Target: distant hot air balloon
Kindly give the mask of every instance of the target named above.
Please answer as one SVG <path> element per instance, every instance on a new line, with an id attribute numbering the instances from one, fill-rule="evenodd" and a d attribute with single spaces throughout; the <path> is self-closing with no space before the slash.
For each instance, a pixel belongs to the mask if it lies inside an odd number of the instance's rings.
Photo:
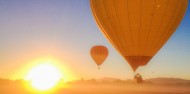
<path id="1" fill-rule="evenodd" d="M 134 71 L 140 66 L 143 66 L 147 64 L 150 60 L 159 50 L 166 42 L 174 32 L 180 23 L 185 13 L 188 4 L 188 0 L 91 0 L 90 2 L 93 15 L 102 32 L 105 36 L 111 43 L 128 62 Z"/>
<path id="2" fill-rule="evenodd" d="M 91 56 L 95 62 L 98 66 L 98 68 L 99 70 L 99 66 L 104 62 L 108 55 L 108 49 L 104 46 L 98 45 L 93 47 L 92 47 L 90 51 Z"/>

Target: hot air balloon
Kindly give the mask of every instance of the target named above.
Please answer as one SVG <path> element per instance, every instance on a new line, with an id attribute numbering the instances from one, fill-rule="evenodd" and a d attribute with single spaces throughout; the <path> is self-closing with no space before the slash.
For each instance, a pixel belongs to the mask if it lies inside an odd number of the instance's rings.
<path id="1" fill-rule="evenodd" d="M 188 4 L 188 0 L 91 0 L 90 3 L 92 12 L 95 19 L 102 32 L 109 41 L 129 63 L 133 70 L 135 72 L 138 67 L 146 65 L 151 59 L 167 41 L 170 37 L 173 34 L 180 23 L 185 13 Z"/>
<path id="2" fill-rule="evenodd" d="M 92 47 L 90 51 L 91 56 L 95 62 L 98 66 L 98 69 L 100 69 L 100 65 L 104 62 L 108 55 L 108 49 L 104 46 L 98 45 L 93 47 Z"/>

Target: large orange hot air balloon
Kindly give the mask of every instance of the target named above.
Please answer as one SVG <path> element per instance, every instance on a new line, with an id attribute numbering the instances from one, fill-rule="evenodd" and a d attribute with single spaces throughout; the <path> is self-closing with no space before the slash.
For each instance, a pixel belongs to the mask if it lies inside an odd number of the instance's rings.
<path id="1" fill-rule="evenodd" d="M 93 59 L 98 66 L 98 70 L 99 68 L 99 66 L 104 62 L 108 55 L 108 49 L 104 46 L 98 45 L 93 47 L 92 47 L 90 51 L 90 53 Z"/>
<path id="2" fill-rule="evenodd" d="M 90 2 L 93 15 L 102 32 L 105 36 L 111 43 L 120 53 L 128 62 L 134 71 L 140 66 L 143 66 L 147 64 L 150 60 L 159 50 L 166 42 L 174 32 L 180 23 L 185 13 L 188 4 L 188 0 L 91 0 Z"/>

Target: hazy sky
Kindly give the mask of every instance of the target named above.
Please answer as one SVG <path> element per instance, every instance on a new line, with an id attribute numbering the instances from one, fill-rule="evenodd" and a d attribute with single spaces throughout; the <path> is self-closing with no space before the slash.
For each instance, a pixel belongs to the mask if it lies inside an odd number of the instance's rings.
<path id="1" fill-rule="evenodd" d="M 113 77 L 114 78 L 129 79 L 133 78 L 134 73 L 128 63 L 122 57 L 109 43 L 104 37 L 101 33 L 93 18 L 90 7 L 89 0 L 0 0 L 0 78 L 7 78 L 14 79 L 23 78 L 27 71 L 36 64 L 50 60 L 55 61 L 59 67 L 63 72 L 65 79 L 67 80 L 83 78 L 89 79 L 92 78 Z M 176 31 L 170 39 L 164 46 L 145 67 L 141 67 L 136 71 L 141 73 L 144 78 L 161 77 L 172 77 L 179 78 L 190 79 L 190 11 L 189 5 L 185 17 Z M 89 52 L 90 48 L 95 45 L 105 45 L 109 50 L 109 55 L 105 62 L 102 65 L 100 70 L 98 70 L 96 65 L 92 59 Z"/>

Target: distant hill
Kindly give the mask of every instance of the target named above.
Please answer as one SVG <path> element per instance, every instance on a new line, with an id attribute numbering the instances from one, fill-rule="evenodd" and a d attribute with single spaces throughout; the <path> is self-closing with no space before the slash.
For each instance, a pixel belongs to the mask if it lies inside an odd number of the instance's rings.
<path id="1" fill-rule="evenodd" d="M 109 77 L 103 77 L 105 78 L 97 79 L 97 81 L 104 81 L 111 82 L 115 81 L 120 80 L 120 79 Z"/>
<path id="2" fill-rule="evenodd" d="M 20 84 L 24 82 L 25 82 L 25 81 L 21 79 L 13 80 L 0 78 L 0 85 L 8 85 L 12 84 L 10 85 L 16 84 Z"/>
<path id="3" fill-rule="evenodd" d="M 146 79 L 145 78 L 144 83 L 150 83 L 157 84 L 161 84 L 176 85 L 181 85 L 179 84 L 184 85 L 190 85 L 190 80 L 188 80 L 177 78 L 165 78 L 157 77 L 159 78 L 154 78 Z M 106 78 L 96 79 L 96 81 L 107 82 L 135 82 L 133 79 L 123 80 L 115 78 L 109 77 L 104 77 Z"/>
<path id="4" fill-rule="evenodd" d="M 144 83 L 150 84 L 154 84 L 169 85 L 186 85 L 190 86 L 190 80 L 188 80 L 177 78 L 165 78 L 157 77 L 159 78 L 154 78 L 146 79 L 145 78 Z M 67 82 L 70 83 L 82 83 L 80 84 L 87 83 L 115 83 L 113 84 L 118 83 L 123 83 L 121 84 L 130 83 L 136 83 L 136 81 L 132 79 L 121 80 L 121 79 L 109 77 L 103 77 L 105 78 L 95 79 L 85 79 L 84 81 L 84 79 Z M 10 84 L 17 83 L 21 83 L 25 80 L 14 80 L 4 79 L 0 78 L 0 84 Z"/>
<path id="5" fill-rule="evenodd" d="M 190 85 L 190 80 L 188 80 L 177 78 L 163 78 L 157 77 L 159 78 L 153 78 L 147 79 L 144 81 L 153 83 L 158 84 L 186 84 Z"/>

